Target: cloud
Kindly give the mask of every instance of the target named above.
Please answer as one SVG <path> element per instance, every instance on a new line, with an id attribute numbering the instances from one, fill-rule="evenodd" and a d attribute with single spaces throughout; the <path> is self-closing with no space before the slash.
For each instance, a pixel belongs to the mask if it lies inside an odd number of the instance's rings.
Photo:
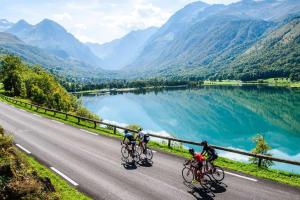
<path id="1" fill-rule="evenodd" d="M 121 0 L 66 0 L 62 1 L 50 0 L 46 1 L 30 0 L 1 0 L 1 9 L 0 18 L 5 18 L 9 20 L 16 21 L 20 19 L 24 19 L 34 24 L 46 18 L 54 19 L 83 42 L 89 41 L 103 43 L 121 37 L 130 31 L 138 29 L 143 29 L 152 26 L 160 26 L 167 21 L 170 16 L 178 10 L 182 8 L 189 3 L 196 1 L 197 0 Z M 204 0 L 209 3 L 222 2 L 228 3 L 238 0 Z"/>

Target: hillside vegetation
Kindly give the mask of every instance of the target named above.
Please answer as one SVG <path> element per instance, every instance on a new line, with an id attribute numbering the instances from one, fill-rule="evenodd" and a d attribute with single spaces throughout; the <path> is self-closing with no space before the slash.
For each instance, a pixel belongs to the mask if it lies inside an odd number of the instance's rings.
<path id="1" fill-rule="evenodd" d="M 255 44 L 235 60 L 226 68 L 217 73 L 214 77 L 220 79 L 238 79 L 246 81 L 251 80 L 262 79 L 272 77 L 288 77 L 292 80 L 300 80 L 300 17 L 295 17 L 285 24 L 276 29 Z"/>
<path id="2" fill-rule="evenodd" d="M 95 118 L 99 118 L 83 107 L 76 97 L 68 93 L 56 80 L 53 75 L 49 74 L 39 66 L 29 66 L 22 62 L 22 60 L 18 57 L 9 55 L 3 57 L 0 62 L 0 79 L 3 82 L 4 88 L 8 95 L 14 96 L 31 100 L 34 103 L 58 110 L 68 112 L 72 112 L 84 117 Z"/>
<path id="3" fill-rule="evenodd" d="M 38 175 L 30 166 L 22 154 L 13 147 L 12 138 L 8 136 L 4 136 L 3 130 L 0 126 L 0 199 L 5 200 L 16 199 L 39 199 L 56 200 L 60 199 L 58 194 L 55 191 L 55 189 L 51 182 L 49 178 L 43 178 Z"/>

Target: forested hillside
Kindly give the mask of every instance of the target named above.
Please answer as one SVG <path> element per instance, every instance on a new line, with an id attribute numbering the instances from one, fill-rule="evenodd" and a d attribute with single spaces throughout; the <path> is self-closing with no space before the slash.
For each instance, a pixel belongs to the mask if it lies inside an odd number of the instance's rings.
<path id="1" fill-rule="evenodd" d="M 37 104 L 42 105 L 46 107 L 67 112 L 75 113 L 81 116 L 92 118 L 97 118 L 97 117 L 84 108 L 81 104 L 76 97 L 68 93 L 57 81 L 54 76 L 48 73 L 39 66 L 29 66 L 22 62 L 21 58 L 14 56 L 6 56 L 1 59 L 0 64 L 0 81 L 4 83 L 4 88 L 8 95 L 14 96 L 22 98 L 27 99 Z"/>
<path id="2" fill-rule="evenodd" d="M 288 77 L 294 80 L 300 80 L 300 17 L 296 17 L 288 20 L 285 24 L 274 30 L 265 37 L 256 43 L 244 53 L 238 57 L 228 66 L 211 77 L 221 79 L 239 79 L 247 81 L 250 80 L 262 79 L 272 77 Z"/>

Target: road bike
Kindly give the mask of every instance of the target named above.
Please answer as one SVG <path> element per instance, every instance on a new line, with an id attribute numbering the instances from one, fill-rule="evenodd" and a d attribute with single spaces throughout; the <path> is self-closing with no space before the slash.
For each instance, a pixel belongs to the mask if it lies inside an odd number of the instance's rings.
<path id="1" fill-rule="evenodd" d="M 203 172 L 203 166 L 200 170 L 196 165 L 195 167 L 195 162 L 192 161 L 194 160 L 189 159 L 184 162 L 184 167 L 182 170 L 182 176 L 183 178 L 185 183 L 191 184 L 196 181 L 200 183 L 201 186 L 205 189 L 211 190 L 213 181 L 211 178 L 206 172 Z"/>
<path id="2" fill-rule="evenodd" d="M 211 162 L 207 161 L 205 161 L 205 163 L 203 167 L 204 168 L 205 168 L 206 173 L 207 173 L 217 182 L 221 182 L 225 178 L 225 174 L 223 168 L 219 166 L 215 165 Z"/>
<path id="3" fill-rule="evenodd" d="M 126 160 L 128 160 L 130 156 L 132 159 L 132 161 L 138 162 L 140 158 L 138 152 L 137 153 L 136 142 L 131 140 L 130 145 L 127 143 L 121 143 L 122 147 L 121 146 L 121 151 L 122 157 Z"/>
<path id="4" fill-rule="evenodd" d="M 148 147 L 146 142 L 142 141 L 139 141 L 138 145 L 137 146 L 137 151 L 141 158 L 143 154 L 145 158 L 149 161 L 151 161 L 153 157 L 153 153 L 152 149 Z"/>

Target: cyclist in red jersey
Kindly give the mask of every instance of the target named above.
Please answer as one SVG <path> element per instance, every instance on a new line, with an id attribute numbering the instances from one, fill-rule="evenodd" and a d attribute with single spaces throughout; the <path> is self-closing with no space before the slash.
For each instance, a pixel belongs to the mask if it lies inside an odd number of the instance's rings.
<path id="1" fill-rule="evenodd" d="M 192 148 L 188 150 L 190 151 L 189 152 L 193 157 L 193 161 L 194 167 L 196 167 L 202 174 L 202 169 L 205 159 L 205 157 L 200 153 L 195 152 L 193 148 Z"/>

